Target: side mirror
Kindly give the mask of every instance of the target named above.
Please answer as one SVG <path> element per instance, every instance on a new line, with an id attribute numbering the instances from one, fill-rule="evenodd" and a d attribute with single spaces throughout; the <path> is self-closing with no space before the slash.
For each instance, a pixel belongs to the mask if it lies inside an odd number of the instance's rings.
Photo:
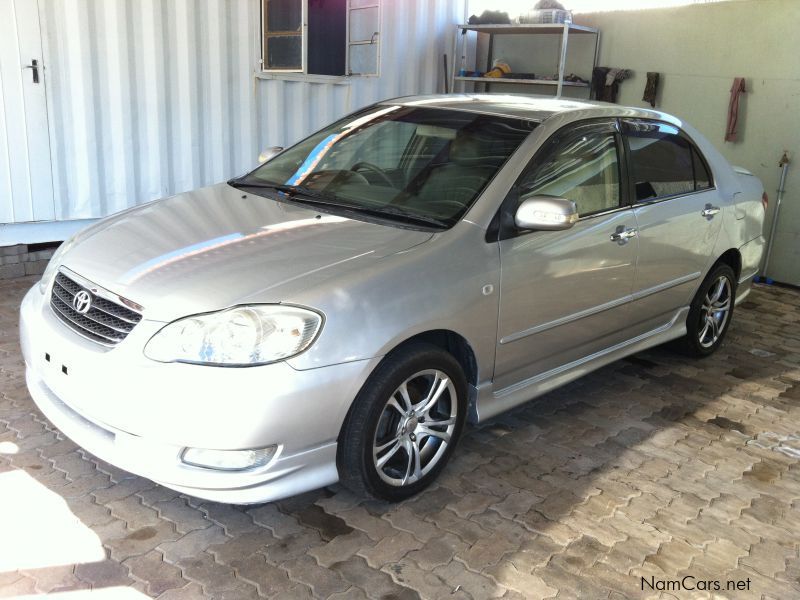
<path id="1" fill-rule="evenodd" d="M 258 158 L 258 163 L 263 164 L 267 162 L 271 159 L 278 154 L 283 151 L 283 147 L 274 146 L 265 149 L 261 152 Z"/>
<path id="2" fill-rule="evenodd" d="M 523 201 L 518 208 L 515 217 L 515 223 L 520 229 L 531 230 L 564 230 L 572 227 L 579 217 L 576 205 L 573 201 L 562 198 L 550 196 L 534 196 Z"/>

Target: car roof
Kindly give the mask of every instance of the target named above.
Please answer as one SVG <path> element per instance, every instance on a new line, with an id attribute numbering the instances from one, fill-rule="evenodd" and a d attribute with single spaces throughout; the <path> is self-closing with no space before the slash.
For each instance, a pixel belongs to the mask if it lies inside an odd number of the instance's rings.
<path id="1" fill-rule="evenodd" d="M 556 98 L 552 96 L 512 94 L 438 94 L 401 97 L 385 101 L 380 104 L 411 106 L 420 106 L 463 111 L 507 117 L 521 118 L 541 122 L 557 114 L 580 111 L 580 118 L 619 116 L 631 117 L 654 118 L 674 120 L 664 113 L 633 107 L 628 107 L 610 103 L 568 98 Z"/>

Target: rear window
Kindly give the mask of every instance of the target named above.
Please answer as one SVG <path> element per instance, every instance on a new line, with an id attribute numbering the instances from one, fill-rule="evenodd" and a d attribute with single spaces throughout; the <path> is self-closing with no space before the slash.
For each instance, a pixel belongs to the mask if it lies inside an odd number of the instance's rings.
<path id="1" fill-rule="evenodd" d="M 711 178 L 707 168 L 698 151 L 674 126 L 662 123 L 643 121 L 625 121 L 625 130 L 630 150 L 631 168 L 637 202 L 689 193 L 711 187 Z"/>

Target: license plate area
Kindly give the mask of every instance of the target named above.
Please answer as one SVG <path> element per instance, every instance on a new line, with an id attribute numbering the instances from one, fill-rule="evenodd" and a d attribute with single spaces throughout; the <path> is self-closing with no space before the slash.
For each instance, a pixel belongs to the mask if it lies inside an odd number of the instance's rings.
<path id="1" fill-rule="evenodd" d="M 67 364 L 61 363 L 56 359 L 52 353 L 48 352 L 44 352 L 44 361 L 47 366 L 50 370 L 59 370 L 62 375 L 69 375 L 69 368 Z"/>

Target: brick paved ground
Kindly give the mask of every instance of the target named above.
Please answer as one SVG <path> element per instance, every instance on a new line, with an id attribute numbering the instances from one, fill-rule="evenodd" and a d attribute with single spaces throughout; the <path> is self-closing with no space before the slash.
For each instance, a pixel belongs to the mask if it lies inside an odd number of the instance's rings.
<path id="1" fill-rule="evenodd" d="M 242 508 L 194 500 L 115 469 L 78 449 L 49 425 L 27 396 L 17 341 L 17 305 L 33 279 L 0 282 L 0 597 L 63 590 L 133 586 L 130 597 L 244 599 L 260 597 L 303 598 L 543 598 L 702 597 L 706 594 L 641 592 L 641 577 L 664 581 L 690 575 L 697 579 L 750 581 L 750 592 L 722 592 L 722 597 L 785 598 L 800 597 L 800 461 L 800 292 L 760 287 L 740 309 L 724 348 L 708 361 L 692 362 L 658 349 L 609 366 L 522 409 L 468 432 L 440 482 L 417 498 L 395 506 L 360 500 L 337 486 L 278 503 Z"/>

